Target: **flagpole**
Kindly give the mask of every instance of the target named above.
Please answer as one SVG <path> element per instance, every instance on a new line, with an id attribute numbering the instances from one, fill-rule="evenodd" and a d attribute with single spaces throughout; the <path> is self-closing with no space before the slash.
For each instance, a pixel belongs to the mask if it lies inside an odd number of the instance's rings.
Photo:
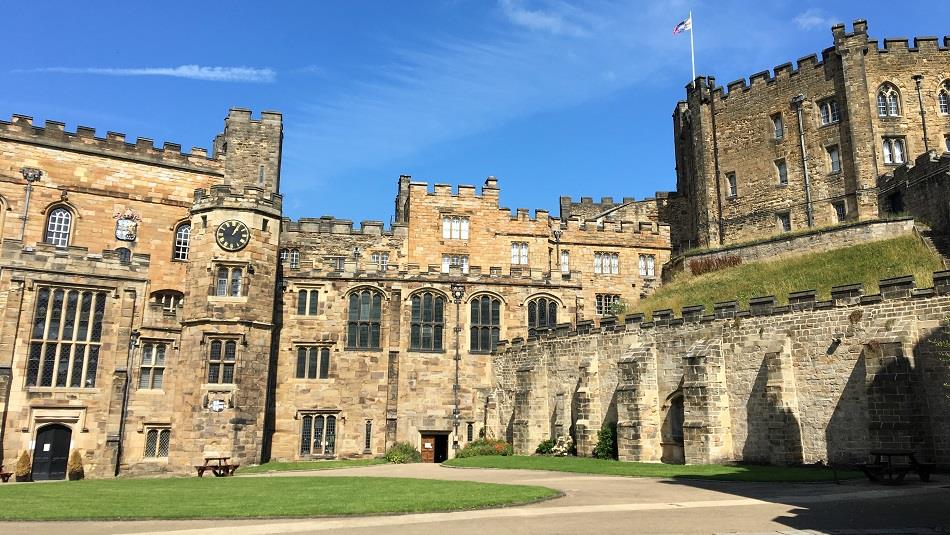
<path id="1" fill-rule="evenodd" d="M 691 59 L 692 69 L 692 78 L 691 82 L 695 83 L 696 77 L 695 61 L 694 40 L 694 23 L 692 20 L 692 14 L 690 10 L 689 14 L 690 28 Z"/>

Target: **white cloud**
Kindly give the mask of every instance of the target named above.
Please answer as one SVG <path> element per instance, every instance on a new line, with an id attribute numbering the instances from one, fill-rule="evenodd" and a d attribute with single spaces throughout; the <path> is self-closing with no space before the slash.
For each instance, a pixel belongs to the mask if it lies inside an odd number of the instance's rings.
<path id="1" fill-rule="evenodd" d="M 795 17 L 794 21 L 799 28 L 803 30 L 822 29 L 827 29 L 834 25 L 837 21 L 833 17 L 826 15 L 822 10 L 815 8 L 811 8 Z"/>
<path id="2" fill-rule="evenodd" d="M 192 65 L 182 65 L 175 67 L 114 68 L 85 67 L 81 68 L 71 67 L 49 67 L 30 69 L 20 69 L 11 72 L 80 74 L 113 76 L 164 76 L 208 81 L 269 83 L 276 79 L 276 72 L 269 68 L 208 66 Z"/>
<path id="3" fill-rule="evenodd" d="M 549 10 L 523 8 L 523 0 L 499 0 L 499 4 L 505 16 L 512 23 L 536 31 L 543 31 L 558 35 L 566 35 L 581 36 L 588 35 L 589 31 L 578 21 L 565 20 L 579 13 L 569 6 L 561 3 L 551 4 Z"/>

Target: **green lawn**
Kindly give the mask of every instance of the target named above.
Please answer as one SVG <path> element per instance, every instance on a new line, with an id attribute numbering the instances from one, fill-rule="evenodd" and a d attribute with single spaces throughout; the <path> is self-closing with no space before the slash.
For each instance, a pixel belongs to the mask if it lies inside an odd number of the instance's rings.
<path id="1" fill-rule="evenodd" d="M 387 463 L 384 459 L 355 459 L 351 460 L 328 460 L 296 462 L 271 462 L 260 465 L 241 468 L 236 472 L 238 475 L 274 472 L 297 471 L 322 470 L 346 468 L 351 468 L 374 465 Z"/>
<path id="2" fill-rule="evenodd" d="M 705 305 L 707 313 L 711 313 L 713 303 L 737 300 L 744 309 L 751 297 L 775 295 L 780 304 L 787 303 L 788 293 L 797 291 L 816 289 L 820 300 L 829 299 L 831 286 L 864 282 L 866 294 L 877 293 L 879 279 L 914 274 L 918 287 L 932 286 L 932 272 L 943 269 L 939 258 L 914 236 L 907 236 L 818 253 L 807 254 L 797 257 L 765 262 L 750 263 L 697 276 L 681 273 L 670 283 L 662 286 L 654 295 L 640 301 L 635 309 L 650 316 L 654 310 L 673 309 L 677 316 L 683 306 Z"/>
<path id="3" fill-rule="evenodd" d="M 732 481 L 789 482 L 805 482 L 834 480 L 834 472 L 826 468 L 747 465 L 740 466 L 722 465 L 674 465 L 670 464 L 625 462 L 578 457 L 518 456 L 480 456 L 446 461 L 444 465 L 461 467 L 543 470 L 636 477 L 682 478 Z M 863 477 L 862 473 L 854 471 L 838 471 L 838 477 L 843 479 Z"/>
<path id="4" fill-rule="evenodd" d="M 352 477 L 191 478 L 108 480 L 0 485 L 0 520 L 81 520 L 295 517 L 423 512 L 482 508 L 528 502 L 557 496 L 559 492 L 544 487 L 398 478 Z"/>

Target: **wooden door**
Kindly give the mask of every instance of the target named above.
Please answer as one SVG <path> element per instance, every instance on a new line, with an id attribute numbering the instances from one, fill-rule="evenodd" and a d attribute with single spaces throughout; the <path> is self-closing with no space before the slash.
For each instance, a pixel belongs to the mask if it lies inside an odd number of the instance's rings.
<path id="1" fill-rule="evenodd" d="M 58 480 L 65 479 L 71 439 L 71 431 L 68 427 L 58 424 L 53 424 L 42 428 L 37 435 L 33 459 L 32 476 L 33 480 Z"/>
<path id="2" fill-rule="evenodd" d="M 422 437 L 421 451 L 422 457 L 422 461 L 426 463 L 435 463 L 435 443 L 436 439 L 435 435 L 425 434 Z"/>

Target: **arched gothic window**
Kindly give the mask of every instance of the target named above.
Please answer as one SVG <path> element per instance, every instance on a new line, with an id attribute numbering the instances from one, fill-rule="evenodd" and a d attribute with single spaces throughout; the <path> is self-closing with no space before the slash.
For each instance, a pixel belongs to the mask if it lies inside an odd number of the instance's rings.
<path id="1" fill-rule="evenodd" d="M 48 216 L 45 237 L 45 242 L 56 246 L 63 247 L 67 246 L 69 242 L 73 215 L 71 211 L 64 207 L 58 207 L 51 210 Z"/>
<path id="2" fill-rule="evenodd" d="M 173 260 L 184 261 L 188 260 L 190 248 L 190 237 L 191 227 L 190 223 L 183 223 L 176 228 L 175 235 L 175 241 L 173 251 Z"/>
<path id="3" fill-rule="evenodd" d="M 349 299 L 347 347 L 351 349 L 380 349 L 380 335 L 382 295 L 377 291 L 366 289 L 351 293 Z"/>
<path id="4" fill-rule="evenodd" d="M 411 326 L 410 349 L 422 351 L 443 351 L 444 311 L 445 299 L 440 295 L 430 292 L 424 292 L 411 297 Z"/>
<path id="5" fill-rule="evenodd" d="M 492 351 L 496 346 L 500 336 L 500 300 L 489 295 L 482 295 L 472 299 L 471 303 L 470 334 L 470 348 L 472 352 L 488 353 Z"/>
<path id="6" fill-rule="evenodd" d="M 545 297 L 539 297 L 528 302 L 528 318 L 529 336 L 535 336 L 537 329 L 544 329 L 556 327 L 557 319 L 557 314 L 558 304 L 552 299 Z"/>
<path id="7" fill-rule="evenodd" d="M 950 80 L 948 80 L 943 82 L 938 94 L 938 98 L 939 110 L 941 114 L 950 114 Z"/>
<path id="8" fill-rule="evenodd" d="M 899 93 L 893 85 L 889 84 L 884 84 L 879 90 L 877 98 L 879 116 L 883 117 L 898 116 L 901 114 Z"/>

